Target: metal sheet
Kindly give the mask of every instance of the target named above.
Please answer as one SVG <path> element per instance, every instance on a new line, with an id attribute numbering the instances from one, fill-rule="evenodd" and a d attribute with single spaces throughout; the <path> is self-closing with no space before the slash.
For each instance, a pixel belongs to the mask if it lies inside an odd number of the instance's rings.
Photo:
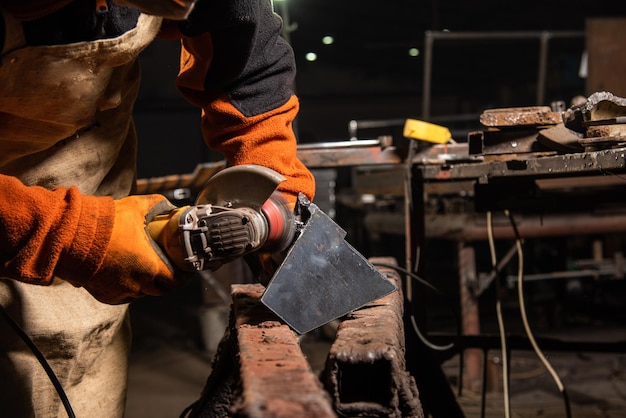
<path id="1" fill-rule="evenodd" d="M 344 239 L 346 232 L 314 204 L 310 203 L 308 208 L 311 214 L 302 231 L 268 285 L 261 301 L 296 331 L 301 334 L 306 333 L 388 294 L 396 290 L 396 286 L 383 275 L 366 259 L 348 243 Z"/>

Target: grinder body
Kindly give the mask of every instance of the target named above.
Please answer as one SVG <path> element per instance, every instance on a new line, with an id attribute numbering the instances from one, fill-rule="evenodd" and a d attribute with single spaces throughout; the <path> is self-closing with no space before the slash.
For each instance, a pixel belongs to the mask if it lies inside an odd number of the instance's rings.
<path id="1" fill-rule="evenodd" d="M 173 263 L 179 268 L 185 271 L 215 270 L 225 263 L 258 251 L 269 253 L 279 253 L 287 248 L 294 240 L 297 228 L 297 221 L 290 206 L 281 194 L 275 191 L 277 185 L 285 179 L 272 170 L 256 166 L 238 166 L 225 169 L 210 179 L 200 193 L 194 205 L 179 208 L 167 214 L 157 216 L 148 226 L 149 233 L 167 252 Z"/>

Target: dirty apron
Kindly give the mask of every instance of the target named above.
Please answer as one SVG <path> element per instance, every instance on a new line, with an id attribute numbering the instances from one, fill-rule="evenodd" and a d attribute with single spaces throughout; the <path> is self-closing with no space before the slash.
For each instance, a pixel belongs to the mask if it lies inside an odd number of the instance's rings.
<path id="1" fill-rule="evenodd" d="M 50 187 L 76 185 L 83 194 L 123 197 L 131 192 L 135 182 L 136 138 L 131 116 L 132 108 L 139 86 L 138 54 L 154 39 L 160 27 L 161 18 L 141 15 L 136 28 L 116 38 L 54 46 L 26 46 L 19 23 L 3 12 L 7 28 L 6 40 L 0 63 L 0 173 L 18 177 L 26 184 Z M 8 279 L 0 279 L 0 302 L 44 354 L 63 386 L 77 417 L 102 418 L 121 417 L 124 412 L 130 333 L 127 305 L 111 306 L 100 303 L 84 290 L 56 278 L 52 286 L 36 286 Z M 8 325 L 0 318 L 0 417 L 66 417 L 63 405 L 47 375 L 34 356 Z"/>

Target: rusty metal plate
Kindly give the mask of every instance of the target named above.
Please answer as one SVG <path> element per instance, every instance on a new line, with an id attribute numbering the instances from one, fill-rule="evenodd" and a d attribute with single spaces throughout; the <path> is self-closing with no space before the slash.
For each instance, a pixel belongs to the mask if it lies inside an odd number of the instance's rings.
<path id="1" fill-rule="evenodd" d="M 480 122 L 483 126 L 490 127 L 536 126 L 554 125 L 562 122 L 562 114 L 559 112 L 553 112 L 549 106 L 537 106 L 535 107 L 501 108 L 485 110 L 480 117 Z"/>

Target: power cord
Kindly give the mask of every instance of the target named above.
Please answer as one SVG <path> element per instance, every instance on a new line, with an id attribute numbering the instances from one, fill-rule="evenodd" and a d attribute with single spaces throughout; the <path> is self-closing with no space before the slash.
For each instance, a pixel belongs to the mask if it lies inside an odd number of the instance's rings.
<path id="1" fill-rule="evenodd" d="M 13 319 L 9 315 L 0 303 L 0 314 L 20 337 L 33 353 L 47 374 L 58 394 L 63 404 L 69 418 L 76 418 L 68 398 L 60 382 L 49 364 L 41 352 L 31 339 Z"/>
<path id="2" fill-rule="evenodd" d="M 513 218 L 509 211 L 505 210 L 506 216 L 508 216 L 516 237 L 515 244 L 518 255 L 518 294 L 521 318 L 527 335 L 536 354 L 551 375 L 564 399 L 566 412 L 566 418 L 571 418 L 571 409 L 568 394 L 558 375 L 538 346 L 529 324 L 525 309 L 525 300 L 523 294 L 523 257 L 522 240 Z M 508 352 L 504 324 L 501 307 L 501 299 L 500 284 L 497 279 L 497 296 L 496 309 L 502 354 L 503 374 L 503 387 L 505 418 L 510 418 L 510 400 L 508 363 Z M 405 195 L 411 197 L 412 193 L 410 189 L 412 182 L 412 174 L 413 158 L 416 153 L 416 144 L 411 140 L 408 152 L 405 179 L 405 183 L 410 190 L 405 190 Z M 495 245 L 493 235 L 492 215 L 490 210 L 487 214 L 487 225 L 492 267 L 497 272 L 498 268 L 495 251 Z M 379 263 L 377 264 L 382 267 L 392 268 L 407 275 L 428 288 L 443 296 L 439 290 L 415 274 L 397 266 Z M 414 330 L 422 343 L 435 350 L 446 350 L 451 348 L 455 345 L 437 346 L 426 339 L 417 326 L 414 315 L 409 316 Z M 457 337 L 460 338 L 461 334 L 459 317 L 454 307 L 450 305 L 455 315 L 457 326 Z M 414 202 L 410 198 L 407 210 L 412 208 Z"/>
<path id="3" fill-rule="evenodd" d="M 525 303 L 523 283 L 523 256 L 522 241 L 517 226 L 513 217 L 507 209 L 504 214 L 508 217 L 515 234 L 516 240 L 515 239 L 518 256 L 518 278 L 517 282 L 519 305 L 521 317 L 526 334 L 536 354 L 553 379 L 563 398 L 565 406 L 566 418 L 571 418 L 571 408 L 568 394 L 559 376 L 539 347 L 535 339 L 532 331 L 530 327 L 526 312 Z"/>
<path id="4" fill-rule="evenodd" d="M 509 375 L 508 366 L 509 368 L 508 351 L 506 337 L 506 332 L 503 319 L 501 305 L 501 295 L 500 282 L 497 277 L 498 267 L 493 234 L 493 219 L 491 211 L 488 211 L 486 215 L 487 219 L 487 232 L 491 258 L 492 268 L 496 274 L 496 313 L 500 338 L 502 361 L 502 367 L 503 397 L 505 418 L 510 418 L 510 402 L 509 379 Z"/>

